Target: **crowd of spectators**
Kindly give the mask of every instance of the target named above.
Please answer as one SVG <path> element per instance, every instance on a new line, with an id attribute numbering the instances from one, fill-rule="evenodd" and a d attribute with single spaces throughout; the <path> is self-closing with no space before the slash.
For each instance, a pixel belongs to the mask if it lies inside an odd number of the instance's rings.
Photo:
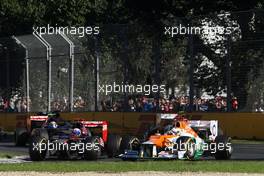
<path id="1" fill-rule="evenodd" d="M 189 100 L 188 96 L 173 97 L 167 98 L 162 98 L 156 99 L 143 96 L 138 97 L 130 97 L 125 104 L 124 101 L 116 101 L 112 102 L 108 101 L 101 101 L 101 111 L 111 111 L 120 112 L 124 111 L 133 112 L 172 112 L 187 111 L 191 109 L 193 111 L 208 112 L 223 112 L 227 111 L 227 103 L 225 97 L 218 96 L 212 99 L 206 98 L 194 98 L 192 106 L 190 106 Z M 0 112 L 27 112 L 27 101 L 26 97 L 13 96 L 12 98 L 6 99 L 0 96 Z M 51 103 L 51 110 L 68 111 L 69 109 L 69 102 L 67 96 L 62 99 L 54 99 Z M 86 104 L 82 97 L 75 97 L 73 107 L 75 111 L 84 111 Z M 237 111 L 239 106 L 238 101 L 234 96 L 231 103 L 232 111 Z M 31 102 L 28 103 L 31 105 Z"/>
<path id="2" fill-rule="evenodd" d="M 227 105 L 226 98 L 224 97 L 218 96 L 212 99 L 200 98 L 194 98 L 192 106 L 190 106 L 189 100 L 188 96 L 175 97 L 165 98 L 153 99 L 155 98 L 148 98 L 143 96 L 141 97 L 129 98 L 127 103 L 125 103 L 121 101 L 117 101 L 112 103 L 112 107 L 110 102 L 105 101 L 101 101 L 102 111 L 118 111 L 141 112 L 164 112 L 162 113 L 171 112 L 187 111 L 191 109 L 193 110 L 191 111 L 210 112 L 223 112 L 227 111 Z M 233 97 L 231 104 L 232 108 L 233 111 L 237 111 L 238 107 L 238 102 L 236 97 Z"/>
<path id="3" fill-rule="evenodd" d="M 27 112 L 27 101 L 26 97 L 13 96 L 12 98 L 8 99 L 4 98 L 0 96 L 0 112 Z"/>
<path id="4" fill-rule="evenodd" d="M 27 99 L 26 97 L 22 97 L 15 95 L 8 99 L 1 96 L 0 97 L 0 112 L 27 112 Z M 54 111 L 69 111 L 69 103 L 68 98 L 64 97 L 63 99 L 55 99 L 52 101 L 51 102 L 51 110 Z M 85 107 L 85 102 L 82 97 L 78 97 L 74 99 L 73 107 L 75 110 L 76 111 L 83 111 L 83 110 Z M 29 98 L 29 111 L 31 111 L 31 100 Z M 41 111 L 43 110 L 39 105 L 39 109 L 35 110 L 36 109 L 32 109 L 34 111 Z"/>
<path id="5" fill-rule="evenodd" d="M 254 102 L 253 106 L 253 110 L 256 112 L 264 112 L 264 102 L 262 101 L 258 101 Z"/>
<path id="6" fill-rule="evenodd" d="M 51 110 L 54 111 L 69 111 L 69 101 L 68 97 L 63 97 L 63 99 L 54 99 L 51 103 Z M 85 108 L 86 103 L 85 102 L 83 98 L 79 96 L 79 97 L 74 98 L 73 105 L 74 110 L 77 111 L 83 111 Z"/>

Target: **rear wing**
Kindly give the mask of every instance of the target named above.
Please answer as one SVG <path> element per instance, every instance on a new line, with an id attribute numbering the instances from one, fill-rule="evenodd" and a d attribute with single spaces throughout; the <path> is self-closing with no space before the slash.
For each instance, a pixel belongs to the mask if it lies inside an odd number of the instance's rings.
<path id="1" fill-rule="evenodd" d="M 94 128 L 101 127 L 102 129 L 102 138 L 104 142 L 107 142 L 108 130 L 108 123 L 105 121 L 91 121 L 79 120 L 77 121 L 81 123 L 87 128 Z"/>
<path id="2" fill-rule="evenodd" d="M 209 135 L 210 139 L 215 140 L 215 139 L 218 134 L 218 121 L 216 120 L 207 120 L 209 121 L 203 120 L 190 120 L 189 123 L 191 127 L 195 128 L 199 128 L 202 129 L 200 128 L 210 129 L 211 134 L 210 137 Z"/>
<path id="3" fill-rule="evenodd" d="M 48 116 L 30 116 L 30 121 L 44 121 L 48 120 Z"/>
<path id="4" fill-rule="evenodd" d="M 35 128 L 40 128 L 46 124 L 48 120 L 48 116 L 40 115 L 36 115 L 38 116 L 30 116 L 29 120 L 27 120 L 27 124 L 29 125 L 27 125 L 30 129 L 31 130 Z"/>
<path id="5" fill-rule="evenodd" d="M 211 134 L 210 137 L 209 135 L 210 139 L 215 140 L 215 139 L 218 134 L 218 121 L 216 120 L 189 120 L 188 122 L 190 126 L 190 127 L 194 128 L 198 128 L 202 129 L 200 128 L 210 129 Z M 161 120 L 172 120 L 178 115 L 176 114 L 158 114 L 158 116 L 159 116 Z"/>

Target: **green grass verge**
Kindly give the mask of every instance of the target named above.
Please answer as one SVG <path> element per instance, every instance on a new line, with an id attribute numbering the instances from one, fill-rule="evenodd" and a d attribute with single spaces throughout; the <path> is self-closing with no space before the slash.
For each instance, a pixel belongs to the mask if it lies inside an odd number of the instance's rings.
<path id="1" fill-rule="evenodd" d="M 0 151 L 0 158 L 11 158 L 15 156 L 27 155 L 27 153 L 21 152 L 15 152 L 11 151 L 13 152 L 9 151 Z"/>
<path id="2" fill-rule="evenodd" d="M 139 171 L 162 171 L 183 172 L 187 171 L 192 172 L 229 172 L 252 173 L 264 173 L 264 161 L 218 161 L 212 160 L 214 161 L 155 161 L 133 162 L 115 162 L 111 161 L 103 162 L 99 161 L 99 162 L 72 161 L 52 162 L 53 161 L 39 162 L 28 163 L 18 164 L 0 164 L 0 171 L 38 171 L 61 172 L 81 172 L 86 171 L 109 172 L 116 172 Z"/>

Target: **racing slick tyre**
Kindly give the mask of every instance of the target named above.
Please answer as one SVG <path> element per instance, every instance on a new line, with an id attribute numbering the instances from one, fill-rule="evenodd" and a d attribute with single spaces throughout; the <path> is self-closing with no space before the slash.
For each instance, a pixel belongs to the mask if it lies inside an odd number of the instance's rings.
<path id="1" fill-rule="evenodd" d="M 180 137 L 177 141 L 177 147 L 179 151 L 185 151 L 184 157 L 189 160 L 195 160 L 195 156 L 196 152 L 195 143 L 194 139 L 190 137 L 187 137 L 183 136 L 185 137 Z"/>
<path id="2" fill-rule="evenodd" d="M 45 159 L 47 152 L 47 148 L 48 140 L 44 137 L 36 136 L 32 138 L 29 146 L 29 155 L 32 161 L 41 161 Z"/>
<path id="3" fill-rule="evenodd" d="M 127 150 L 134 150 L 139 151 L 140 149 L 140 142 L 138 138 L 133 136 L 124 136 L 121 141 L 120 148 L 120 153 L 124 153 L 126 149 Z"/>
<path id="4" fill-rule="evenodd" d="M 111 134 L 108 136 L 107 149 L 107 154 L 109 158 L 115 157 L 116 156 L 120 154 L 120 146 L 122 139 L 122 137 L 118 135 Z"/>
<path id="5" fill-rule="evenodd" d="M 216 144 L 216 146 L 215 159 L 220 160 L 227 160 L 231 158 L 232 153 L 231 138 L 226 136 L 220 135 L 221 136 L 217 136 L 215 140 Z M 220 150 L 220 146 L 224 146 L 221 148 Z"/>
<path id="6" fill-rule="evenodd" d="M 84 159 L 89 160 L 97 160 L 98 158 L 101 154 L 100 138 L 95 136 L 91 137 L 87 137 L 85 140 L 84 145 L 85 143 L 84 156 L 83 154 Z"/>
<path id="7" fill-rule="evenodd" d="M 37 129 L 33 129 L 31 133 L 31 139 L 34 139 L 32 138 L 39 136 L 37 137 L 46 138 L 48 141 L 49 139 L 49 135 L 47 129 L 41 128 L 35 128 Z"/>
<path id="8" fill-rule="evenodd" d="M 26 131 L 27 130 L 23 130 L 17 129 L 14 134 L 15 140 L 15 145 L 18 146 L 25 146 L 28 140 L 28 135 Z"/>
<path id="9" fill-rule="evenodd" d="M 78 154 L 81 152 L 85 153 L 83 152 L 85 151 L 71 150 L 71 148 L 67 148 L 69 149 L 65 149 L 64 151 L 60 151 L 58 155 L 58 158 L 61 160 L 74 160 L 78 159 L 80 155 Z M 71 143 L 69 143 L 69 140 L 68 143 L 69 144 L 73 144 L 73 142 Z M 85 150 L 85 148 L 82 149 Z"/>

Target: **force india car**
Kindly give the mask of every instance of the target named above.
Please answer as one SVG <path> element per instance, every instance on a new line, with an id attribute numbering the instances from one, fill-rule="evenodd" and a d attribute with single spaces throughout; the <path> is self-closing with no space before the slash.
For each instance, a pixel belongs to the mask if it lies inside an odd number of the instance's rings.
<path id="1" fill-rule="evenodd" d="M 119 155 L 123 160 L 153 159 L 176 159 L 197 160 L 207 156 L 213 156 L 217 159 L 225 160 L 230 159 L 232 152 L 231 138 L 225 136 L 221 134 L 221 131 L 218 127 L 218 121 L 214 120 L 207 121 L 199 120 L 192 120 L 188 121 L 184 116 L 175 114 L 161 114 L 161 121 L 169 122 L 171 123 L 161 127 L 159 126 L 147 132 L 146 138 L 142 143 L 137 137 L 127 137 L 127 148 L 125 149 L 123 154 Z"/>
<path id="2" fill-rule="evenodd" d="M 109 157 L 115 156 L 115 152 L 119 150 L 118 145 L 113 145 L 119 142 L 114 140 L 119 139 L 114 135 L 108 135 L 108 127 L 106 121 L 88 121 L 84 120 L 66 121 L 60 118 L 52 116 L 53 117 L 43 116 L 31 116 L 30 119 L 35 122 L 40 121 L 38 122 L 42 124 L 41 127 L 32 129 L 30 136 L 29 149 L 29 153 L 31 160 L 36 161 L 41 161 L 47 158 L 72 159 L 78 159 L 95 160 L 99 157 L 105 152 Z"/>

